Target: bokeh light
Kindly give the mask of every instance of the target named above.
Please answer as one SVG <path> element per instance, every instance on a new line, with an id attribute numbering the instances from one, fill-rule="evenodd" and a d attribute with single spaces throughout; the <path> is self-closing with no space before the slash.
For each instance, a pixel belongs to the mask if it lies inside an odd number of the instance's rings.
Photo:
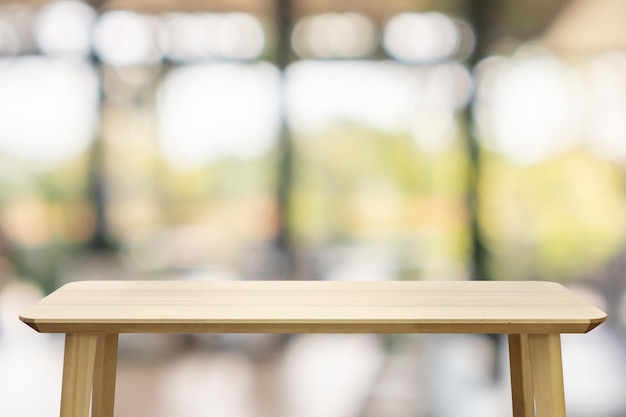
<path id="1" fill-rule="evenodd" d="M 386 132 L 409 132 L 420 145 L 431 151 L 444 149 L 454 137 L 455 127 L 454 112 L 467 104 L 472 90 L 471 78 L 466 68 L 455 63 L 432 66 L 409 66 L 392 62 L 377 63 L 369 61 L 339 62 L 302 61 L 291 66 L 287 72 L 287 95 L 290 126 L 297 132 L 321 132 L 335 125 L 345 122 L 368 126 Z"/>
<path id="2" fill-rule="evenodd" d="M 279 74 L 275 67 L 265 63 L 251 65 L 216 63 L 182 67 L 171 72 L 164 81 L 158 92 L 158 115 L 159 145 L 164 158 L 170 163 L 180 168 L 191 168 L 224 158 L 253 158 L 261 156 L 271 148 L 277 138 L 280 124 L 279 95 Z"/>
<path id="3" fill-rule="evenodd" d="M 437 12 L 417 13 L 407 13 L 399 14 L 390 19 L 385 28 L 384 37 L 384 45 L 389 54 L 398 60 L 417 63 L 427 62 L 438 62 L 453 57 L 457 52 L 461 43 L 461 33 L 452 19 L 443 14 Z"/>
<path id="4" fill-rule="evenodd" d="M 58 409 L 61 376 L 62 338 L 43 338 L 15 320 L 18 300 L 41 296 L 26 289 L 22 296 L 9 281 L 30 279 L 46 292 L 75 279 L 194 279 L 465 280 L 471 275 L 471 262 L 490 279 L 547 279 L 586 287 L 614 319 L 590 348 L 576 341 L 571 360 L 572 413 L 609 417 L 625 416 L 623 344 L 617 341 L 626 323 L 624 177 L 626 162 L 626 52 L 619 28 L 626 6 L 622 0 L 600 2 L 556 0 L 512 7 L 507 2 L 290 2 L 226 2 L 149 2 L 57 0 L 9 2 L 0 4 L 0 344 L 0 393 L 9 392 L 9 401 L 0 401 L 0 415 L 45 415 Z M 293 416 L 398 415 L 500 416 L 508 414 L 506 362 L 496 380 L 491 365 L 503 358 L 490 338 L 405 339 L 277 337 L 261 344 L 257 337 L 165 335 L 158 339 L 120 339 L 119 393 L 116 415 L 138 417 L 207 414 L 206 401 L 194 402 L 208 391 L 220 417 Z M 546 49 L 546 35 L 562 18 L 571 19 L 560 54 Z M 587 4 L 574 18 L 568 17 L 570 5 Z M 471 249 L 475 240 L 487 249 L 483 258 Z M 604 49 L 589 52 L 589 38 Z M 303 391 L 292 381 L 307 381 Z"/>
<path id="5" fill-rule="evenodd" d="M 583 123 L 583 92 L 581 79 L 555 57 L 545 52 L 522 58 L 493 57 L 483 62 L 477 71 L 478 77 L 478 92 L 475 103 L 476 120 L 483 145 L 498 152 L 516 163 L 535 163 L 546 159 L 575 145 L 580 142 Z"/>
<path id="6" fill-rule="evenodd" d="M 52 3 L 46 6 L 39 12 L 35 28 L 36 39 L 40 49 L 48 55 L 62 55 L 87 56 L 91 49 L 91 35 L 96 16 L 95 12 L 92 7 L 85 3 L 71 0 Z"/>
<path id="7" fill-rule="evenodd" d="M 156 63 L 161 59 L 161 53 L 157 44 L 157 37 L 158 27 L 156 18 L 127 11 L 111 11 L 102 15 L 97 23 L 94 35 L 94 44 L 97 54 L 105 63 L 115 66 L 123 66 Z"/>
<path id="8" fill-rule="evenodd" d="M 32 168 L 45 170 L 62 164 L 85 150 L 94 139 L 98 113 L 98 82 L 94 68 L 83 62 L 70 62 L 47 58 L 27 57 L 25 58 L 0 61 L 0 112 L 3 116 L 0 120 L 0 152 L 6 156 L 31 164 Z"/>
<path id="9" fill-rule="evenodd" d="M 224 14 L 208 13 L 187 14 L 183 13 L 173 13 L 163 17 L 161 35 L 161 42 L 168 58 L 177 61 L 185 62 L 221 58 L 243 60 L 252 60 L 258 58 L 263 52 L 265 45 L 265 33 L 263 27 L 257 18 L 250 14 L 244 13 L 228 13 Z"/>

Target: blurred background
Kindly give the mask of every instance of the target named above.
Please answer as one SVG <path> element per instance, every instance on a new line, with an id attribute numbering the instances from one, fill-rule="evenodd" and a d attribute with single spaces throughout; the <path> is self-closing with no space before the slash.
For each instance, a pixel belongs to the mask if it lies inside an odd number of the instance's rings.
<path id="1" fill-rule="evenodd" d="M 608 322 L 588 335 L 563 336 L 566 399 L 570 417 L 626 417 L 626 30 L 626 0 L 438 0 L 343 0 L 164 0 L 22 1 L 0 0 L 0 415 L 9 417 L 58 416 L 63 337 L 37 334 L 16 319 L 20 310 L 67 282 L 85 279 L 546 280 L 561 282 L 610 314 Z M 116 417 L 483 417 L 511 415 L 506 340 L 480 336 L 265 335 L 121 336 Z"/>

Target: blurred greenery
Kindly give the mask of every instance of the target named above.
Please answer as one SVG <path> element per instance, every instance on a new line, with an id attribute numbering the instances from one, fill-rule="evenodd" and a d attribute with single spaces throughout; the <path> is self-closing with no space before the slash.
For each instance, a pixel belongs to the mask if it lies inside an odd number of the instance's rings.
<path id="1" fill-rule="evenodd" d="M 464 211 L 463 177 L 466 158 L 458 140 L 447 151 L 436 154 L 428 154 L 419 148 L 409 135 L 391 134 L 352 124 L 343 124 L 322 135 L 314 137 L 300 137 L 296 139 L 296 170 L 294 184 L 293 228 L 299 241 L 317 245 L 327 245 L 340 242 L 357 245 L 378 242 L 384 242 L 412 255 L 404 257 L 407 264 L 401 266 L 402 270 L 414 268 L 414 264 L 443 258 L 463 263 L 467 254 L 467 241 Z M 413 271 L 411 278 L 423 278 L 418 271 Z"/>
<path id="2" fill-rule="evenodd" d="M 594 275 L 613 257 L 617 255 L 623 246 L 625 228 L 624 207 L 624 172 L 617 166 L 606 162 L 583 149 L 574 149 L 542 163 L 528 166 L 512 165 L 495 154 L 488 154 L 484 162 L 484 168 L 481 222 L 487 234 L 492 255 L 491 267 L 494 275 L 501 279 L 553 279 L 562 281 L 587 278 Z"/>
<path id="3" fill-rule="evenodd" d="M 94 201 L 88 174 L 94 161 L 90 151 L 48 172 L 4 156 L 0 160 L 0 223 L 1 255 L 14 267 L 16 275 L 39 282 L 46 290 L 54 289 L 75 258 L 85 253 L 97 225 L 97 208 L 104 209 L 108 237 L 119 250 L 152 251 L 161 268 L 177 267 L 185 263 L 241 269 L 243 252 L 275 242 L 284 215 L 297 251 L 314 252 L 341 245 L 364 246 L 377 244 L 394 252 L 400 279 L 467 279 L 471 254 L 470 215 L 467 206 L 468 168 L 471 163 L 467 149 L 465 122 L 459 115 L 455 123 L 457 137 L 443 151 L 426 151 L 408 132 L 388 133 L 351 121 L 339 122 L 323 132 L 292 135 L 293 154 L 289 213 L 283 214 L 275 193 L 280 181 L 279 165 L 285 151 L 277 148 L 252 160 L 222 158 L 198 167 L 181 169 L 168 164 L 158 149 L 155 105 L 160 71 L 148 71 L 154 79 L 144 84 L 140 101 L 118 102 L 103 95 L 101 105 L 100 136 L 103 188 L 102 201 Z M 624 168 L 579 147 L 532 165 L 519 165 L 480 147 L 479 224 L 485 235 L 489 275 L 497 279 L 547 279 L 563 281 L 596 278 L 604 266 L 624 250 Z M 564 5 L 563 1 L 515 3 L 488 0 L 471 10 L 485 12 L 486 27 L 477 28 L 486 46 L 482 53 L 510 53 L 519 43 L 537 36 Z M 460 17 L 468 14 L 468 1 L 433 2 L 416 2 L 417 10 L 437 9 Z M 277 32 L 270 30 L 268 45 L 275 45 Z M 185 258 L 179 255 L 184 249 L 194 254 Z M 264 57 L 274 56 L 266 48 Z"/>

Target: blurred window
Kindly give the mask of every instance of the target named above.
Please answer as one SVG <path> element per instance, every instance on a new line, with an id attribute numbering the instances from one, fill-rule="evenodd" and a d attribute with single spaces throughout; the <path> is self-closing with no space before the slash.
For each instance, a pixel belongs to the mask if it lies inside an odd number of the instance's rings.
<path id="1" fill-rule="evenodd" d="M 295 52 L 305 59 L 291 64 L 285 74 L 287 121 L 294 140 L 297 167 L 294 172 L 293 226 L 299 245 L 317 253 L 321 277 L 339 279 L 355 274 L 363 277 L 362 259 L 367 258 L 376 264 L 367 275 L 369 280 L 406 278 L 445 279 L 464 278 L 466 228 L 462 214 L 464 198 L 462 126 L 457 115 L 467 106 L 473 86 L 470 74 L 462 63 L 454 60 L 466 53 L 474 39 L 467 39 L 467 24 L 438 13 L 405 13 L 392 17 L 381 30 L 367 16 L 354 13 L 327 13 L 303 18 L 296 24 L 292 39 Z M 369 59 L 386 51 L 392 59 Z"/>
<path id="2" fill-rule="evenodd" d="M 623 75 L 626 61 L 622 52 L 612 52 L 576 62 L 565 59 L 542 47 L 533 44 L 520 47 L 510 56 L 492 56 L 481 62 L 476 69 L 477 89 L 474 105 L 476 124 L 482 146 L 487 150 L 483 159 L 483 197 L 481 218 L 491 253 L 490 261 L 494 276 L 519 280 L 531 276 L 547 279 L 571 280 L 595 271 L 620 252 L 624 236 L 624 219 L 622 207 L 622 187 L 617 165 L 626 155 L 624 146 L 626 79 Z"/>
<path id="3" fill-rule="evenodd" d="M 331 11 L 298 16 L 289 39 L 289 64 L 283 69 L 274 65 L 279 29 L 267 12 L 219 11 L 168 11 L 152 14 L 112 8 L 95 9 L 84 1 L 62 0 L 39 6 L 12 4 L 0 6 L 0 180 L 2 184 L 0 218 L 15 259 L 43 252 L 42 265 L 24 268 L 29 275 L 56 270 L 52 242 L 84 245 L 95 231 L 121 248 L 130 266 L 140 270 L 217 269 L 236 277 L 253 263 L 251 253 L 271 245 L 286 214 L 298 259 L 307 263 L 308 277 L 344 276 L 358 257 L 359 250 L 378 262 L 379 278 L 465 278 L 469 239 L 466 208 L 467 125 L 463 112 L 471 105 L 481 148 L 481 218 L 495 271 L 501 271 L 515 258 L 520 278 L 536 265 L 536 276 L 571 276 L 573 269 L 598 266 L 617 251 L 622 238 L 616 170 L 626 155 L 622 132 L 626 129 L 626 53 L 609 50 L 574 63 L 535 43 L 495 45 L 510 52 L 491 55 L 470 72 L 465 62 L 474 49 L 475 35 L 468 23 L 446 11 Z M 292 156 L 290 207 L 279 207 L 280 162 L 286 154 Z M 281 137 L 290 139 L 292 154 L 282 147 Z M 598 249 L 584 252 L 587 239 Z M 72 224 L 71 217 L 81 218 L 81 225 Z M 554 214 L 567 207 L 567 216 Z M 568 270 L 566 260 L 577 259 Z"/>
<path id="4" fill-rule="evenodd" d="M 249 252 L 259 245 L 266 245 L 275 233 L 274 171 L 273 158 L 280 129 L 280 74 L 276 67 L 260 59 L 266 48 L 265 28 L 257 17 L 246 13 L 168 13 L 152 16 L 126 12 L 109 12 L 101 17 L 96 34 L 96 48 L 103 61 L 103 151 L 107 192 L 106 209 L 110 237 L 121 244 L 129 267 L 140 272 L 156 271 L 207 274 L 234 277 L 246 274 Z M 126 52 L 116 46 L 120 36 L 137 38 L 129 44 Z"/>
<path id="5" fill-rule="evenodd" d="M 141 271 L 194 270 L 221 270 L 236 277 L 249 267 L 251 250 L 269 245 L 276 235 L 280 213 L 276 193 L 281 129 L 288 127 L 294 144 L 293 197 L 288 225 L 293 228 L 294 249 L 338 261 L 333 248 L 347 245 L 356 251 L 380 245 L 386 263 L 401 256 L 400 268 L 382 267 L 383 279 L 463 276 L 465 229 L 463 222 L 462 131 L 458 113 L 466 107 L 473 87 L 469 73 L 462 63 L 473 47 L 473 34 L 466 23 L 441 13 L 400 13 L 383 23 L 364 13 L 338 12 L 305 16 L 295 23 L 291 39 L 294 57 L 301 57 L 282 73 L 265 59 L 273 56 L 275 30 L 265 17 L 242 12 L 171 12 L 152 14 L 113 9 L 98 13 L 84 2 L 65 0 L 47 4 L 39 9 L 19 6 L 5 8 L 0 15 L 0 53 L 10 57 L 1 67 L 3 90 L 10 92 L 0 98 L 0 107 L 10 118 L 0 125 L 0 149 L 9 159 L 35 167 L 47 177 L 82 162 L 82 200 L 95 196 L 87 230 L 93 230 L 97 214 L 105 223 L 104 237 L 120 245 L 130 267 Z M 319 277 L 334 275 L 327 264 L 319 267 Z M 37 51 L 39 57 L 23 57 Z"/>
<path id="6" fill-rule="evenodd" d="M 161 35 L 167 57 L 176 62 L 186 62 L 210 59 L 222 59 L 253 60 L 259 58 L 265 48 L 265 34 L 264 29 L 258 19 L 249 14 L 243 13 L 199 13 L 193 14 L 174 13 L 164 16 L 161 25 Z"/>
<path id="7" fill-rule="evenodd" d="M 98 81 L 94 70 L 88 63 L 63 61 L 51 58 L 25 57 L 17 59 L 5 59 L 0 61 L 0 111 L 0 152 L 5 156 L 28 164 L 37 171 L 53 169 L 83 153 L 93 141 L 97 122 Z"/>
<path id="8" fill-rule="evenodd" d="M 182 67 L 169 73 L 159 88 L 157 114 L 160 151 L 167 162 L 183 169 L 216 162 L 222 159 L 252 159 L 264 157 L 273 148 L 280 128 L 279 105 L 279 74 L 273 66 L 263 63 L 253 65 L 217 64 L 212 64 Z"/>

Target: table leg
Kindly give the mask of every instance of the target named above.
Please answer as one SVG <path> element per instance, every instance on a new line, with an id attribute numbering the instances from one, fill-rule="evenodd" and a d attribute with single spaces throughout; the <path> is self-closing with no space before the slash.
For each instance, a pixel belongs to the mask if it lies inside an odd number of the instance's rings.
<path id="1" fill-rule="evenodd" d="M 114 402 L 117 364 L 118 344 L 118 334 L 98 334 L 93 380 L 92 417 L 113 417 L 114 413 Z"/>
<path id="2" fill-rule="evenodd" d="M 560 334 L 537 334 L 535 335 L 529 335 L 529 343 L 537 417 L 566 417 L 565 404 L 561 351 Z"/>
<path id="3" fill-rule="evenodd" d="M 67 333 L 65 340 L 65 345 L 63 375 L 60 414 L 61 417 L 88 417 L 91 394 L 93 371 L 97 337 L 91 334 L 73 333 Z"/>
<path id="4" fill-rule="evenodd" d="M 534 399 L 532 375 L 528 338 L 528 334 L 508 334 L 512 397 L 513 417 L 534 417 Z"/>

